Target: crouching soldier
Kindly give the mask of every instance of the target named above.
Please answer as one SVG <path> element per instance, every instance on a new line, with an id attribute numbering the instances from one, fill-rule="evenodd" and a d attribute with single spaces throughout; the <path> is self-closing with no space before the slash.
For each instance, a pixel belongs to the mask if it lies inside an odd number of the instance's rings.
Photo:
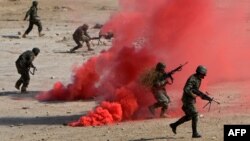
<path id="1" fill-rule="evenodd" d="M 21 54 L 18 59 L 17 59 L 15 63 L 16 63 L 16 67 L 18 72 L 21 76 L 17 81 L 15 85 L 15 89 L 16 87 L 19 91 L 21 85 L 22 85 L 21 89 L 21 93 L 24 93 L 28 91 L 26 90 L 29 84 L 30 80 L 30 76 L 29 74 L 30 68 L 36 69 L 36 67 L 32 63 L 36 56 L 39 54 L 40 50 L 39 48 L 33 48 L 32 51 L 28 50 Z"/>
<path id="2" fill-rule="evenodd" d="M 88 50 L 88 51 L 92 51 L 93 49 L 90 48 L 90 43 L 89 43 L 91 39 L 92 38 L 88 35 L 87 31 L 89 27 L 87 24 L 83 24 L 82 26 L 78 27 L 75 31 L 73 35 L 73 38 L 77 45 L 77 46 L 71 49 L 70 50 L 71 53 L 76 52 L 74 51 L 82 47 L 82 45 L 81 41 L 86 43 Z"/>

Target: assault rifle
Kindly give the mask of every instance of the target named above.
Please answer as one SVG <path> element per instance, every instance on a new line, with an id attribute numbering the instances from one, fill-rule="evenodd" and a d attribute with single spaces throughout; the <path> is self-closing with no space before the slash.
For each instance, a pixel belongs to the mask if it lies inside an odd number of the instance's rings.
<path id="1" fill-rule="evenodd" d="M 35 71 L 37 71 L 36 67 L 33 67 L 33 71 L 30 70 L 30 73 L 33 75 L 35 75 Z"/>
<path id="2" fill-rule="evenodd" d="M 114 36 L 115 35 L 111 32 L 103 33 L 100 32 L 98 37 L 93 37 L 89 39 L 92 40 L 98 40 L 98 46 L 101 42 L 102 44 L 101 39 L 102 38 L 109 40 L 113 38 Z"/>
<path id="3" fill-rule="evenodd" d="M 206 94 L 198 90 L 194 89 L 193 88 L 192 92 L 203 99 L 204 100 L 210 101 L 204 106 L 202 107 L 204 108 L 209 105 L 209 107 L 208 111 L 210 111 L 210 109 L 212 102 L 214 102 L 218 104 L 219 104 L 221 103 L 215 100 L 214 99 L 214 98 L 208 96 L 209 94 L 207 91 Z"/>
<path id="4" fill-rule="evenodd" d="M 189 63 L 187 62 L 183 63 L 185 64 L 181 64 L 176 68 L 164 74 L 163 77 L 165 79 L 170 78 L 171 79 L 171 83 L 168 84 L 172 84 L 173 82 L 173 77 L 172 76 L 175 72 L 183 70 L 182 69 L 182 67 L 186 65 L 187 64 Z"/>

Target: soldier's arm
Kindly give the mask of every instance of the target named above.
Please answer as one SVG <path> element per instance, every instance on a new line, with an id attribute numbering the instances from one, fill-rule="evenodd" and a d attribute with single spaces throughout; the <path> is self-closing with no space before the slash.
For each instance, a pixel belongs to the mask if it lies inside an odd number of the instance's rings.
<path id="1" fill-rule="evenodd" d="M 26 20 L 30 14 L 31 10 L 31 7 L 26 13 L 24 20 Z"/>
<path id="2" fill-rule="evenodd" d="M 193 87 L 195 84 L 195 82 L 191 80 L 189 80 L 186 85 L 184 89 L 184 92 L 190 96 L 194 98 L 196 98 L 197 94 L 196 96 L 192 91 Z"/>
<path id="3" fill-rule="evenodd" d="M 31 62 L 30 65 L 30 67 L 35 68 L 36 68 L 33 64 L 33 62 Z"/>
<path id="4" fill-rule="evenodd" d="M 86 30 L 85 32 L 84 30 L 84 35 L 88 37 L 89 38 L 91 38 Z"/>

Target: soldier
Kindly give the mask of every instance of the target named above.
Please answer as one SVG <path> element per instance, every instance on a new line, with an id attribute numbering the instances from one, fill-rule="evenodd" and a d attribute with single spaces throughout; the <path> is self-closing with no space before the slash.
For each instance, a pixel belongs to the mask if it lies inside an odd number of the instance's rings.
<path id="1" fill-rule="evenodd" d="M 37 1 L 33 1 L 32 4 L 32 5 L 28 11 L 27 12 L 24 19 L 25 21 L 28 17 L 29 15 L 29 26 L 28 28 L 25 32 L 22 37 L 25 38 L 26 38 L 26 34 L 27 36 L 32 29 L 33 29 L 33 25 L 34 25 L 38 26 L 38 30 L 39 34 L 40 37 L 44 35 L 44 34 L 41 33 L 42 29 L 42 25 L 38 15 L 37 14 L 38 7 L 37 9 L 38 2 Z"/>
<path id="2" fill-rule="evenodd" d="M 153 81 L 153 83 L 151 89 L 152 92 L 154 96 L 157 101 L 156 103 L 148 107 L 150 111 L 154 116 L 155 114 L 155 109 L 161 107 L 161 110 L 160 117 L 168 117 L 165 114 L 165 113 L 168 108 L 168 104 L 170 103 L 170 99 L 169 96 L 168 96 L 165 88 L 166 84 L 171 84 L 173 83 L 173 79 L 170 80 L 172 81 L 171 83 L 167 80 L 169 79 L 164 78 L 165 73 L 166 75 L 165 68 L 166 67 L 163 63 L 159 62 L 159 64 L 158 62 L 155 69 L 156 75 Z"/>
<path id="3" fill-rule="evenodd" d="M 21 85 L 22 85 L 21 89 L 21 93 L 25 93 L 27 88 L 29 84 L 30 78 L 29 74 L 30 68 L 32 68 L 36 69 L 36 67 L 32 63 L 36 56 L 39 54 L 40 50 L 39 48 L 33 48 L 32 51 L 28 50 L 21 54 L 17 60 L 16 61 L 16 67 L 18 72 L 21 76 L 19 80 L 18 79 L 15 85 L 15 89 L 16 87 L 19 91 Z"/>
<path id="4" fill-rule="evenodd" d="M 202 78 L 203 80 L 207 73 L 207 69 L 204 66 L 200 65 L 199 65 L 196 70 L 196 73 L 190 76 L 187 81 L 183 90 L 184 90 L 183 94 L 182 99 L 183 104 L 182 109 L 185 113 L 185 115 L 177 121 L 175 123 L 171 123 L 170 126 L 174 134 L 176 134 L 176 127 L 190 120 L 192 120 L 192 137 L 195 138 L 199 138 L 202 136 L 197 132 L 198 114 L 198 113 L 195 107 L 196 100 L 196 96 L 197 96 L 194 92 L 195 90 L 199 90 L 199 88 L 201 84 Z"/>
<path id="5" fill-rule="evenodd" d="M 94 50 L 90 48 L 90 43 L 88 42 L 92 39 L 91 38 L 88 34 L 87 31 L 89 27 L 87 24 L 83 24 L 82 26 L 78 27 L 75 31 L 73 35 L 73 38 L 77 45 L 77 46 L 71 49 L 70 50 L 71 54 L 72 53 L 76 50 L 82 47 L 81 41 L 86 42 L 86 44 L 89 52 L 90 51 Z"/>

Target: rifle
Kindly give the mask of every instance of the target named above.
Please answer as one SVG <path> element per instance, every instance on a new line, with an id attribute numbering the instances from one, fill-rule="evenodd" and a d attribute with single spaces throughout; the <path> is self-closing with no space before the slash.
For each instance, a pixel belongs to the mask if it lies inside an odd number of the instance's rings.
<path id="1" fill-rule="evenodd" d="M 114 37 L 114 34 L 111 32 L 106 32 L 108 33 L 100 34 L 100 32 L 98 37 L 93 37 L 89 40 L 100 40 L 102 38 L 107 39 L 111 40 L 110 39 Z"/>
<path id="2" fill-rule="evenodd" d="M 163 77 L 165 79 L 169 77 L 171 79 L 171 83 L 170 84 L 174 83 L 173 82 L 173 77 L 172 76 L 175 72 L 183 70 L 182 69 L 182 67 L 186 65 L 187 64 L 189 63 L 187 62 L 183 63 L 185 64 L 181 64 L 176 68 L 172 70 L 171 71 L 164 74 Z"/>
<path id="3" fill-rule="evenodd" d="M 194 89 L 193 88 L 192 92 L 203 99 L 203 100 L 207 100 L 209 102 L 207 104 L 202 107 L 204 108 L 209 105 L 209 107 L 208 111 L 210 111 L 210 109 L 212 102 L 214 102 L 218 104 L 219 104 L 221 103 L 215 100 L 214 99 L 214 98 L 208 96 L 209 94 L 207 91 L 206 94 L 198 90 Z"/>
<path id="4" fill-rule="evenodd" d="M 30 73 L 33 75 L 35 75 L 35 71 L 36 71 L 38 70 L 34 67 L 32 72 L 30 69 Z"/>

